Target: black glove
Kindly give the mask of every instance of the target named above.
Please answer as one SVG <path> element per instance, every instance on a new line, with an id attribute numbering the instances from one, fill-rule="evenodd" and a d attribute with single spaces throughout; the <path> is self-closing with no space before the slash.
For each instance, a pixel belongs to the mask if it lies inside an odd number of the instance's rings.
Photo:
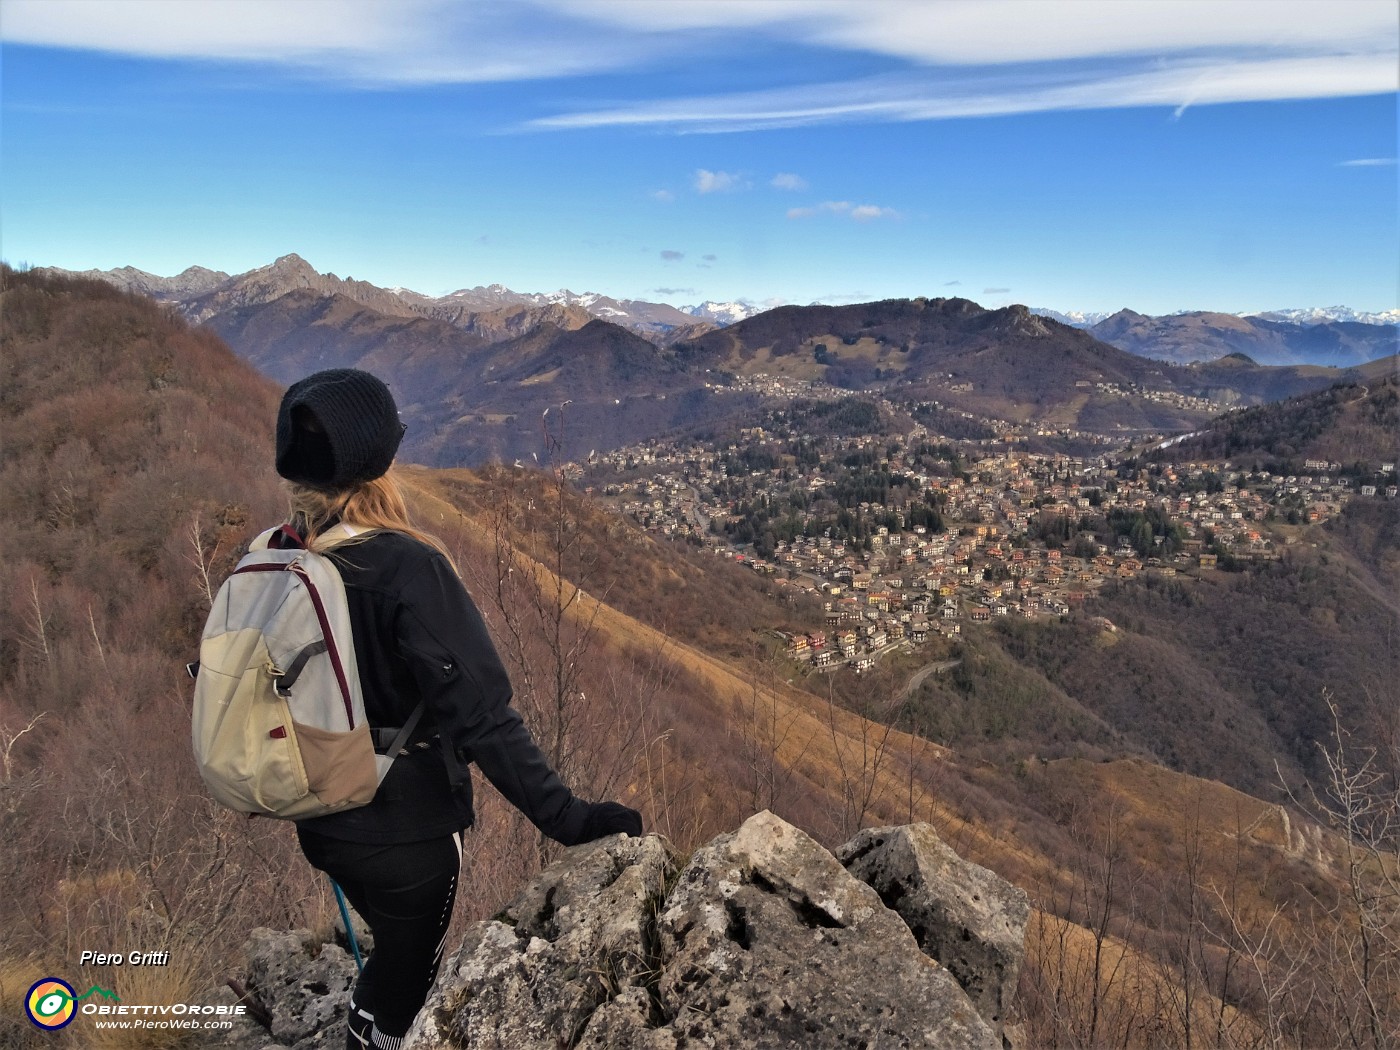
<path id="1" fill-rule="evenodd" d="M 643 823 L 639 812 L 615 802 L 602 802 L 589 804 L 578 843 L 588 842 L 612 834 L 623 833 L 636 837 L 643 835 Z"/>

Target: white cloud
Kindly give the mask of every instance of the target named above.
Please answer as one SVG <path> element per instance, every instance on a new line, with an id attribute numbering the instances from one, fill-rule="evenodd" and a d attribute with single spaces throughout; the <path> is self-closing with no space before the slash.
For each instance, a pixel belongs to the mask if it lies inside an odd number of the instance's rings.
<path id="1" fill-rule="evenodd" d="M 770 185 L 778 189 L 794 191 L 801 191 L 808 188 L 808 181 L 801 176 L 791 173 L 779 173 L 772 178 Z"/>
<path id="2" fill-rule="evenodd" d="M 846 201 L 829 201 L 813 207 L 798 207 L 787 210 L 786 216 L 790 219 L 804 219 L 823 214 L 828 214 L 847 217 L 860 222 L 867 222 L 883 218 L 899 218 L 900 214 L 894 209 L 868 204 L 854 205 Z"/>
<path id="3" fill-rule="evenodd" d="M 871 205 L 860 205 L 852 208 L 849 214 L 854 221 L 867 222 L 882 218 L 895 218 L 899 217 L 897 212 L 893 209 Z"/>
<path id="4" fill-rule="evenodd" d="M 904 0 L 723 0 L 525 0 L 467 3 L 456 0 L 213 0 L 5 0 L 0 37 L 8 43 L 98 51 L 168 60 L 255 63 L 332 81 L 382 86 L 544 79 L 640 68 L 661 60 L 719 61 L 736 40 L 761 40 L 774 47 L 804 46 L 880 56 L 893 73 L 863 80 L 659 100 L 645 98 L 608 108 L 560 113 L 529 123 L 534 131 L 633 125 L 679 131 L 721 132 L 841 122 L 919 121 L 1077 109 L 1168 106 L 1179 119 L 1193 105 L 1382 94 L 1400 90 L 1400 7 L 1392 0 L 1143 0 L 942 0 L 915 4 Z M 748 188 L 738 177 L 715 171 L 695 186 L 701 193 Z M 798 189 L 799 176 L 783 172 L 771 182 L 778 189 Z"/>
<path id="5" fill-rule="evenodd" d="M 1392 157 L 1390 158 L 1373 158 L 1357 159 L 1340 162 L 1338 166 L 1343 167 L 1373 167 L 1396 166 L 1397 162 L 1397 158 Z"/>
<path id="6" fill-rule="evenodd" d="M 739 189 L 746 188 L 747 184 L 741 176 L 723 171 L 711 171 L 704 169 L 699 169 L 695 172 L 694 181 L 694 187 L 697 192 L 703 194 L 718 192 L 727 192 Z"/>
<path id="7" fill-rule="evenodd" d="M 1157 56 L 1224 48 L 1256 48 L 1317 53 L 1321 51 L 1367 49 L 1388 37 L 1393 45 L 1397 22 L 1396 6 L 1387 0 L 1291 0 L 1270 4 L 1193 0 L 1149 3 L 1118 0 L 1057 0 L 1053 3 L 1027 3 L 1022 0 L 956 0 L 935 4 L 910 4 L 895 0 L 869 0 L 815 26 L 812 38 L 823 43 L 942 65 L 988 65 L 1130 55 Z"/>
<path id="8" fill-rule="evenodd" d="M 541 129 L 635 126 L 667 127 L 681 131 L 726 132 L 856 121 L 920 121 L 1052 111 L 1171 106 L 1179 115 L 1187 106 L 1237 102 L 1385 94 L 1400 89 L 1395 55 L 1369 55 L 1263 58 L 1255 60 L 1185 59 L 1143 67 L 1118 63 L 1111 67 L 1035 69 L 957 77 L 935 71 L 877 77 L 857 81 L 736 94 L 652 101 L 615 109 L 569 114 L 535 121 L 532 126 Z"/>
<path id="9" fill-rule="evenodd" d="M 662 189 L 651 192 L 651 198 L 663 203 L 672 203 L 675 199 L 675 195 L 672 191 L 666 189 Z"/>
<path id="10" fill-rule="evenodd" d="M 936 65 L 997 65 L 1123 55 L 1158 56 L 1225 48 L 1285 50 L 1313 53 L 1393 47 L 1400 17 L 1393 0 L 1278 0 L 1241 3 L 1230 0 L 1173 0 L 1153 3 L 1118 0 L 1060 0 L 1032 3 L 1021 0 L 947 0 L 919 3 L 897 0 L 834 2 L 830 0 L 667 0 L 663 3 L 639 3 L 634 0 L 553 0 L 553 8 L 630 31 L 653 34 L 690 33 L 699 30 L 762 30 L 774 37 L 845 50 L 863 51 Z"/>
<path id="11" fill-rule="evenodd" d="M 585 74 L 641 64 L 666 47 L 641 35 L 619 35 L 605 23 L 572 17 L 560 8 L 545 14 L 521 4 L 459 3 L 455 0 L 198 0 L 5 0 L 0 36 L 7 43 L 87 50 L 160 59 L 271 64 L 325 79 L 379 85 L 509 81 Z"/>

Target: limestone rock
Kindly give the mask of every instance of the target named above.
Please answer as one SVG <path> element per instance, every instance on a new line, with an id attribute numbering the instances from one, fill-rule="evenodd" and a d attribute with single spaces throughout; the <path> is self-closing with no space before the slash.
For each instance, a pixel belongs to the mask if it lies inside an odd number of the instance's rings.
<path id="1" fill-rule="evenodd" d="M 752 817 L 734 834 L 721 836 L 697 852 L 668 899 L 658 925 L 663 968 L 657 990 L 670 1027 L 691 1044 L 721 1047 L 883 1047 L 994 1048 L 999 1042 L 947 971 L 922 954 L 908 928 L 870 888 L 847 873 L 828 851 L 797 829 L 767 812 Z"/>
<path id="2" fill-rule="evenodd" d="M 478 923 L 469 931 L 456 957 L 450 962 L 416 1022 L 406 1047 L 458 1046 L 552 1050 L 579 1037 L 597 1009 L 625 987 L 641 988 L 654 967 L 654 915 L 676 863 L 668 843 L 657 837 L 633 838 L 615 836 L 575 848 L 531 882 L 505 911 L 503 920 Z"/>
<path id="3" fill-rule="evenodd" d="M 1000 1038 L 1009 1020 L 1024 949 L 1025 928 L 1030 914 L 1027 894 L 988 870 L 964 860 L 948 847 L 927 823 L 865 830 L 837 851 L 837 857 L 853 875 L 872 886 L 886 906 L 899 914 L 925 953 L 947 967 Z"/>
<path id="4" fill-rule="evenodd" d="M 343 1023 L 351 990 L 358 973 L 352 956 L 335 944 L 315 944 L 306 931 L 280 932 L 264 929 L 253 930 L 247 946 L 249 964 L 247 991 L 271 1013 L 272 1021 L 270 1044 L 295 1047 L 299 1050 L 342 1045 L 344 1037 Z"/>
<path id="5" fill-rule="evenodd" d="M 905 923 L 814 840 L 771 814 L 763 813 L 697 851 L 677 880 L 675 859 L 663 839 L 615 837 L 572 850 L 527 887 L 499 920 L 475 925 L 404 1043 L 406 1050 L 459 1047 L 553 1050 L 560 1045 L 627 1050 L 675 1050 L 680 1047 L 894 1046 L 994 1050 L 999 1041 L 950 974 L 922 953 Z"/>

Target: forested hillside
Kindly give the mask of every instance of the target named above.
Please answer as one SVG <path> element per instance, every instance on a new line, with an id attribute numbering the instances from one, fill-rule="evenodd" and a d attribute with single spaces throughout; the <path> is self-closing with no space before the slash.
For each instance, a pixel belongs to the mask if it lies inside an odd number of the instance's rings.
<path id="1" fill-rule="evenodd" d="M 1400 448 L 1400 380 L 1393 374 L 1368 383 L 1352 382 L 1339 384 L 1319 392 L 1226 413 L 1203 430 L 1157 453 L 1154 458 L 1179 462 L 1193 460 L 1234 460 L 1243 465 L 1285 474 L 1347 473 L 1355 475 L 1375 473 L 1385 461 L 1395 465 Z M 1336 470 L 1307 469 L 1308 459 L 1336 462 Z"/>

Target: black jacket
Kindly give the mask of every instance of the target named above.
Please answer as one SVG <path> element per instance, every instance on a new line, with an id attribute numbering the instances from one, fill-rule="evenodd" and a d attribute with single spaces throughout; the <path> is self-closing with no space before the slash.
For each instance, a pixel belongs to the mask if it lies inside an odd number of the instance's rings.
<path id="1" fill-rule="evenodd" d="M 372 802 L 365 807 L 298 822 L 299 827 L 328 837 L 364 843 L 385 844 L 422 840 L 456 832 L 473 823 L 471 788 L 465 763 L 474 762 L 491 783 L 547 836 L 568 845 L 579 839 L 588 808 L 557 777 L 511 705 L 511 685 L 482 617 L 448 560 L 433 548 L 400 533 L 384 532 L 328 552 L 345 582 L 367 717 L 372 727 L 404 726 L 421 699 L 426 699 L 426 710 L 413 736 L 414 741 L 442 734 L 460 759 L 459 786 L 450 783 L 449 765 L 438 742 L 397 759 Z"/>

